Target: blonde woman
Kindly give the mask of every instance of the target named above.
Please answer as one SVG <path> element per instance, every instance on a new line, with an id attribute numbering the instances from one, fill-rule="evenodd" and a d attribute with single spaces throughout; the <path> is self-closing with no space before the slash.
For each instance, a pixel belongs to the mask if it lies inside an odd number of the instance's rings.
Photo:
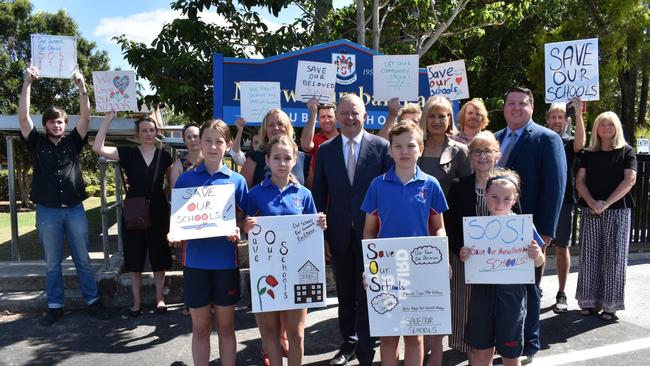
<path id="1" fill-rule="evenodd" d="M 590 143 L 581 160 L 576 179 L 576 187 L 581 197 L 580 238 L 581 246 L 580 267 L 576 295 L 582 314 L 586 316 L 597 314 L 602 310 L 599 315 L 602 320 L 610 322 L 616 320 L 616 311 L 624 309 L 624 293 L 631 221 L 631 209 L 634 204 L 630 191 L 636 180 L 637 161 L 633 149 L 625 141 L 619 117 L 613 112 L 604 112 L 597 117 L 593 125 Z"/>

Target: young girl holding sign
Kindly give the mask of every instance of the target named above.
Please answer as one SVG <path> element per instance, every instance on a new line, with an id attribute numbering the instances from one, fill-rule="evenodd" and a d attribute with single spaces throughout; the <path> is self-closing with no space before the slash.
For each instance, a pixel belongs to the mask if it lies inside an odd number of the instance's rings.
<path id="1" fill-rule="evenodd" d="M 468 318 L 465 331 L 465 342 L 472 348 L 471 355 L 472 365 L 491 365 L 495 347 L 497 351 L 502 357 L 504 366 L 517 366 L 521 364 L 519 358 L 523 351 L 523 332 L 526 313 L 526 284 L 494 284 L 480 285 L 474 284 L 472 288 Z M 513 170 L 497 168 L 490 172 L 486 183 L 485 194 L 487 208 L 490 215 L 511 215 L 513 206 L 517 202 L 520 191 L 520 183 L 519 176 Z M 541 247 L 536 243 L 544 243 L 542 239 L 533 226 L 533 239 L 527 250 L 528 257 L 534 261 L 535 267 L 541 267 L 545 260 Z M 472 248 L 463 246 L 460 251 L 460 260 L 466 262 L 472 254 Z"/>
<path id="2" fill-rule="evenodd" d="M 186 240 L 184 279 L 185 304 L 189 307 L 192 321 L 192 352 L 195 365 L 208 365 L 210 357 L 210 336 L 212 329 L 212 311 L 214 311 L 219 342 L 219 351 L 221 364 L 234 366 L 236 362 L 236 342 L 234 324 L 235 304 L 240 300 L 240 278 L 236 243 L 239 238 L 239 228 L 232 236 Z M 235 186 L 235 201 L 239 212 L 246 206 L 248 191 L 244 178 L 223 164 L 223 156 L 233 142 L 229 128 L 222 120 L 210 120 L 201 126 L 199 134 L 203 159 L 195 167 L 188 170 L 179 177 L 174 188 L 181 188 L 231 184 Z M 168 236 L 170 243 L 177 245 L 182 238 L 173 238 Z"/>
<path id="3" fill-rule="evenodd" d="M 266 146 L 266 164 L 271 168 L 271 176 L 264 179 L 264 181 L 252 188 L 249 195 L 247 212 L 249 216 L 244 223 L 244 231 L 249 232 L 256 224 L 255 216 L 267 216 L 315 214 L 317 211 L 310 191 L 299 183 L 291 173 L 292 168 L 296 163 L 298 148 L 294 141 L 286 135 L 281 135 L 272 139 Z M 288 366 L 301 366 L 304 349 L 304 329 L 307 310 L 302 309 L 291 310 L 259 313 L 255 315 L 260 331 L 263 348 L 267 354 L 271 366 L 282 366 L 282 347 L 280 342 L 281 330 L 281 322 L 285 325 L 288 339 Z M 326 220 L 325 215 L 321 213 L 318 222 L 322 229 L 326 230 Z"/>
<path id="4" fill-rule="evenodd" d="M 427 236 L 446 236 L 442 213 L 448 209 L 442 188 L 436 178 L 426 174 L 416 164 L 424 149 L 423 133 L 416 123 L 403 119 L 389 131 L 390 153 L 396 164 L 388 172 L 375 178 L 370 186 L 361 208 L 366 214 L 363 239 Z M 404 366 L 421 366 L 424 359 L 423 336 L 404 336 L 405 351 Z M 399 336 L 383 336 L 380 342 L 380 352 L 382 365 L 399 365 Z M 442 348 L 442 335 L 435 335 L 432 340 Z"/>

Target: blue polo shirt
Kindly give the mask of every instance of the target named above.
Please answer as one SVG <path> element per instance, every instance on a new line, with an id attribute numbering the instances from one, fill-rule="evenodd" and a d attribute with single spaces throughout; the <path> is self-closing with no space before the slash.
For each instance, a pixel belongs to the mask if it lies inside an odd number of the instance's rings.
<path id="1" fill-rule="evenodd" d="M 375 178 L 371 183 L 361 208 L 364 212 L 378 216 L 380 224 L 378 238 L 424 236 L 430 235 L 428 228 L 429 219 L 433 215 L 441 214 L 449 209 L 439 182 L 434 177 L 422 172 L 420 168 L 416 166 L 416 173 L 410 181 L 404 184 L 395 173 L 395 168 L 391 167 L 386 173 Z"/>
<path id="2" fill-rule="evenodd" d="M 275 216 L 286 215 L 315 214 L 317 212 L 311 192 L 306 188 L 298 183 L 294 182 L 290 182 L 282 191 L 271 181 L 270 177 L 266 177 L 262 182 L 251 189 L 248 198 L 248 204 L 246 212 L 249 216 Z"/>
<path id="3" fill-rule="evenodd" d="M 233 269 L 239 267 L 237 244 L 229 241 L 224 235 L 223 237 L 216 237 L 187 240 L 184 259 L 185 257 L 184 265 L 191 268 L 212 270 L 213 269 Z M 225 164 L 216 172 L 211 175 L 206 169 L 203 163 L 194 169 L 188 170 L 179 177 L 174 188 L 181 188 L 228 184 L 233 184 L 235 187 L 235 200 L 238 210 L 242 211 L 247 205 L 248 190 L 245 179 L 239 174 L 230 170 Z"/>

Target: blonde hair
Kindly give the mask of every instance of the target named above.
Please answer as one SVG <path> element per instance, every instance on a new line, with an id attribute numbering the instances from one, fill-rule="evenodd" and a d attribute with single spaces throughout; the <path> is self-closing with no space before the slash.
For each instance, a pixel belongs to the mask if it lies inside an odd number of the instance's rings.
<path id="1" fill-rule="evenodd" d="M 489 131 L 481 131 L 475 135 L 474 139 L 469 143 L 468 148 L 469 152 L 481 146 L 486 146 L 495 151 L 500 153 L 500 145 L 498 141 L 493 133 Z"/>
<path id="2" fill-rule="evenodd" d="M 551 113 L 556 112 L 560 112 L 564 114 L 566 114 L 566 104 L 562 103 L 552 103 L 549 108 L 545 115 L 546 120 L 550 115 Z"/>
<path id="3" fill-rule="evenodd" d="M 423 137 L 426 142 L 428 135 L 428 129 L 427 123 L 429 114 L 435 111 L 441 111 L 449 115 L 447 123 L 446 135 L 454 135 L 456 132 L 454 123 L 453 108 L 451 102 L 446 98 L 437 96 L 433 96 L 428 99 L 425 104 L 420 120 L 420 127 L 423 132 Z"/>
<path id="4" fill-rule="evenodd" d="M 465 118 L 465 113 L 468 106 L 471 105 L 478 109 L 478 114 L 481 118 L 480 131 L 484 130 L 489 123 L 488 113 L 484 103 L 483 103 L 482 99 L 478 98 L 473 98 L 462 106 L 459 112 L 458 119 L 458 127 L 461 132 L 464 130 Z"/>
<path id="5" fill-rule="evenodd" d="M 518 174 L 514 171 L 510 169 L 497 167 L 493 169 L 489 172 L 485 191 L 487 192 L 490 186 L 495 185 L 505 186 L 509 183 L 515 187 L 515 200 L 517 200 L 520 194 L 520 178 Z"/>
<path id="6" fill-rule="evenodd" d="M 400 121 L 391 128 L 388 134 L 390 143 L 392 146 L 393 138 L 404 133 L 412 133 L 416 139 L 419 146 L 423 146 L 424 142 L 422 129 L 413 121 L 409 119 L 405 119 Z"/>
<path id="7" fill-rule="evenodd" d="M 402 116 L 405 114 L 413 114 L 420 115 L 421 117 L 422 111 L 419 104 L 411 103 L 406 103 L 399 111 L 397 117 L 398 121 L 402 120 Z"/>
<path id="8" fill-rule="evenodd" d="M 285 112 L 278 108 L 275 108 L 268 111 L 264 117 L 262 124 L 258 133 L 260 140 L 259 150 L 265 150 L 269 142 L 269 139 L 266 133 L 266 131 L 268 124 L 268 120 L 271 115 L 277 114 L 279 120 L 284 126 L 287 134 L 291 140 L 295 140 L 295 134 L 289 116 Z"/>
<path id="9" fill-rule="evenodd" d="M 230 143 L 232 140 L 232 136 L 229 128 L 227 124 L 223 120 L 219 119 L 213 119 L 207 121 L 202 124 L 200 128 L 199 137 L 203 137 L 204 131 L 207 129 L 214 129 L 221 134 L 227 143 Z"/>
<path id="10" fill-rule="evenodd" d="M 624 147 L 627 143 L 624 136 L 621 122 L 617 114 L 611 111 L 607 111 L 602 113 L 596 117 L 592 129 L 590 142 L 587 150 L 592 151 L 600 151 L 602 143 L 598 135 L 597 130 L 600 124 L 606 122 L 610 122 L 614 125 L 616 132 L 612 142 L 613 149 L 618 149 Z"/>

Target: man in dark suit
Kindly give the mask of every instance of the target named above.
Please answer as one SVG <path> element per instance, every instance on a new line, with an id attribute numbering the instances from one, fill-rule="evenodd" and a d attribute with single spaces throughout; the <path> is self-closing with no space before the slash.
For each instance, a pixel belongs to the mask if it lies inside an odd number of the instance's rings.
<path id="1" fill-rule="evenodd" d="M 512 169 L 520 175 L 522 192 L 520 198 L 521 210 L 523 214 L 532 214 L 534 224 L 547 245 L 554 236 L 565 191 L 567 167 L 562 140 L 557 133 L 532 121 L 532 115 L 534 107 L 534 99 L 531 91 L 527 88 L 513 87 L 505 93 L 504 115 L 508 126 L 495 134 L 501 145 L 502 156 L 496 165 Z M 539 317 L 541 296 L 539 285 L 542 273 L 540 267 L 536 272 L 536 285 L 528 286 L 528 313 L 526 319 L 524 339 L 524 359 L 521 363 L 528 363 L 540 348 L 539 335 L 540 326 Z"/>
<path id="2" fill-rule="evenodd" d="M 365 215 L 360 208 L 372 179 L 386 172 L 392 163 L 389 153 L 388 141 L 364 131 L 363 125 L 367 117 L 365 106 L 362 100 L 354 94 L 347 94 L 340 99 L 336 114 L 340 130 L 340 135 L 320 145 L 317 157 L 312 191 L 319 211 L 326 212 L 328 227 L 325 233 L 325 246 L 326 256 L 330 258 L 334 268 L 337 291 L 339 327 L 343 342 L 340 350 L 330 362 L 330 365 L 344 365 L 356 356 L 361 365 L 371 365 L 374 357 L 374 340 L 369 335 L 369 329 L 366 296 L 362 283 L 363 262 L 361 244 Z"/>

